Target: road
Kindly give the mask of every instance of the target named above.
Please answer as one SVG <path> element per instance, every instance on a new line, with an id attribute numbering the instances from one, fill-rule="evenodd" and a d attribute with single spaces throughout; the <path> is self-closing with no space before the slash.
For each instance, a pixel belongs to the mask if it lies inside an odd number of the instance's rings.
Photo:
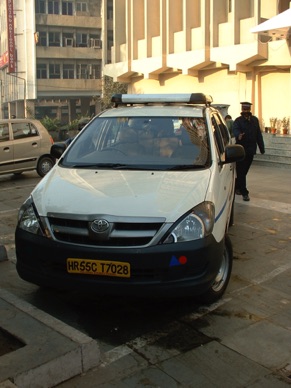
<path id="1" fill-rule="evenodd" d="M 98 341 L 102 356 L 102 368 L 62 384 L 63 388 L 96 386 L 96 378 L 100 379 L 100 386 L 119 386 L 117 382 L 122 381 L 123 386 L 139 386 L 136 379 L 144 378 L 144 385 L 153 386 L 184 386 L 209 386 L 263 386 L 282 387 L 291 382 L 291 293 L 290 230 L 291 208 L 290 172 L 286 170 L 253 166 L 249 175 L 250 203 L 244 203 L 240 197 L 236 197 L 235 214 L 235 224 L 230 231 L 234 252 L 233 274 L 225 296 L 216 304 L 209 306 L 201 306 L 189 299 L 175 300 L 140 300 L 133 298 L 100 298 L 78 293 L 43 290 L 20 279 L 15 270 L 14 232 L 19 207 L 40 179 L 35 172 L 23 174 L 19 177 L 8 175 L 0 176 L 0 222 L 1 232 L 0 243 L 6 247 L 8 260 L 0 262 L 0 281 L 1 287 Z M 179 373 L 185 368 L 184 377 Z"/>

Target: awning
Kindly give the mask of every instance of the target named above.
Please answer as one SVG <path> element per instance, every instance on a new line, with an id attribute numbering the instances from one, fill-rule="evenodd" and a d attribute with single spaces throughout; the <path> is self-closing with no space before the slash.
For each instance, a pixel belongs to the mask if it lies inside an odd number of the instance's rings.
<path id="1" fill-rule="evenodd" d="M 250 30 L 250 32 L 270 36 L 276 39 L 285 39 L 289 36 L 290 32 L 291 24 L 291 8 L 285 11 L 260 24 Z"/>

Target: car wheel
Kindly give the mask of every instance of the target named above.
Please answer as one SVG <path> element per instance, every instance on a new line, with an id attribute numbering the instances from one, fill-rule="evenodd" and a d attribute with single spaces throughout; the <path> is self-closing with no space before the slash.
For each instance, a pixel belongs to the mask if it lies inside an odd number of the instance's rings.
<path id="1" fill-rule="evenodd" d="M 232 246 L 230 238 L 226 234 L 225 239 L 225 244 L 222 262 L 218 272 L 214 281 L 211 287 L 203 294 L 199 296 L 199 302 L 202 302 L 206 304 L 210 304 L 216 302 L 224 293 L 228 285 L 231 274 L 232 267 L 233 253 Z"/>
<path id="2" fill-rule="evenodd" d="M 53 159 L 48 156 L 44 156 L 39 159 L 37 167 L 37 172 L 39 175 L 39 176 L 43 177 L 51 170 L 55 163 Z"/>

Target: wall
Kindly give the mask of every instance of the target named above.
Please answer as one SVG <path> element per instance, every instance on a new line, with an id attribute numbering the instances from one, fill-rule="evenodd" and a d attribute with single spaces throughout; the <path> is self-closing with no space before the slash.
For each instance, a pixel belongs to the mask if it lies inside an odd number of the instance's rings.
<path id="1" fill-rule="evenodd" d="M 155 0 L 154 16 L 143 0 L 115 0 L 115 41 L 112 51 L 116 54 L 112 64 L 105 66 L 104 73 L 117 81 L 127 83 L 129 92 L 136 93 L 147 93 L 204 92 L 213 96 L 214 102 L 230 105 L 229 112 L 234 118 L 240 114 L 240 102 L 246 100 L 253 103 L 253 113 L 257 115 L 261 121 L 267 123 L 272 116 L 291 116 L 291 60 L 289 40 L 283 39 L 274 42 L 270 37 L 261 37 L 250 32 L 251 28 L 274 16 L 288 7 L 290 3 L 284 0 Z M 284 103 L 280 97 L 274 103 L 274 91 L 279 93 L 284 90 Z"/>

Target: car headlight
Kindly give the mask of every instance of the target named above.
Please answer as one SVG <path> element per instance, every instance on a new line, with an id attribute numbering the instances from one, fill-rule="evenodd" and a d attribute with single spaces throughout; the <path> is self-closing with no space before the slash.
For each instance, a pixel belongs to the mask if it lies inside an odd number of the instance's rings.
<path id="1" fill-rule="evenodd" d="M 44 234 L 42 230 L 38 216 L 31 197 L 29 197 L 24 203 L 21 207 L 18 214 L 18 226 L 19 228 L 31 233 L 35 234 L 44 235 Z"/>
<path id="2" fill-rule="evenodd" d="M 213 202 L 203 202 L 197 206 L 181 220 L 174 227 L 164 241 L 164 243 L 171 243 L 191 241 L 200 239 L 205 237 L 211 233 L 213 229 L 214 224 L 215 210 Z"/>

